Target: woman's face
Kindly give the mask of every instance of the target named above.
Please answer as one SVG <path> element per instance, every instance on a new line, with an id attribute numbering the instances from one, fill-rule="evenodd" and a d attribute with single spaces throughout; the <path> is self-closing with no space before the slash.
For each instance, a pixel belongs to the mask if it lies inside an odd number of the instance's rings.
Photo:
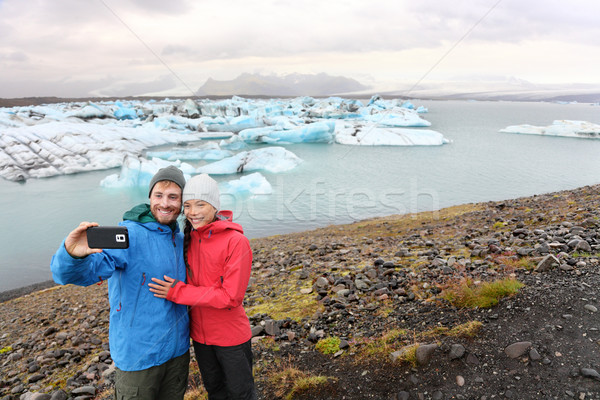
<path id="1" fill-rule="evenodd" d="M 193 228 L 197 229 L 210 223 L 214 220 L 217 210 L 210 204 L 202 200 L 189 200 L 184 203 L 184 213 L 187 220 L 191 223 Z"/>

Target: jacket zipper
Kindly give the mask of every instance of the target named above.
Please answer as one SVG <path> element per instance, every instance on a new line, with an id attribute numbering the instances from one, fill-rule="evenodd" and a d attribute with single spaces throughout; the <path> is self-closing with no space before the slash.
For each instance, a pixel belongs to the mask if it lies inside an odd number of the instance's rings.
<path id="1" fill-rule="evenodd" d="M 141 283 L 138 287 L 138 288 L 134 305 L 131 318 L 130 325 L 132 327 L 133 323 L 139 301 L 140 293 L 141 293 L 141 289 L 144 285 L 145 284 L 146 276 L 145 272 L 142 273 L 142 278 Z"/>
<path id="2" fill-rule="evenodd" d="M 174 356 L 176 351 L 179 346 L 179 338 L 181 331 L 179 322 L 180 318 L 177 312 L 173 312 L 173 315 L 175 315 L 175 327 L 174 325 L 175 333 L 175 347 L 174 345 L 172 356 Z M 175 260 L 175 267 L 174 269 L 177 273 L 177 277 L 181 276 L 181 271 L 179 271 L 179 266 L 180 264 L 177 255 L 177 250 L 175 238 L 175 233 L 173 230 L 171 238 L 173 246 L 174 255 L 173 259 Z M 173 302 L 172 305 L 174 311 L 177 311 L 180 306 Z"/>
<path id="3" fill-rule="evenodd" d="M 206 336 L 204 326 L 204 319 L 201 315 L 200 321 L 202 332 L 202 337 L 205 344 L 206 342 Z M 199 245 L 198 246 L 198 254 L 202 253 L 201 252 L 201 249 L 200 249 L 202 242 L 201 238 L 199 238 L 198 241 Z M 197 307 L 199 314 L 203 314 L 202 313 L 202 307 Z M 197 260 L 200 260 L 200 257 L 196 257 Z M 199 264 L 198 268 L 200 269 L 201 267 Z"/>

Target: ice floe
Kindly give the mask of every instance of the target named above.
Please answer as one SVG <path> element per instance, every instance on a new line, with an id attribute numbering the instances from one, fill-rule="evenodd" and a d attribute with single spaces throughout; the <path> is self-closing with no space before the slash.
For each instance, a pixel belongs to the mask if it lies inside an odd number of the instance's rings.
<path id="1" fill-rule="evenodd" d="M 426 129 L 417 129 L 382 127 L 374 124 L 368 125 L 357 123 L 339 122 L 336 128 L 336 136 L 335 141 L 340 144 L 349 145 L 378 146 L 384 145 L 393 146 L 425 146 L 442 145 L 449 142 L 440 132 Z"/>
<path id="2" fill-rule="evenodd" d="M 260 172 L 255 172 L 237 179 L 226 182 L 221 190 L 222 193 L 233 194 L 239 194 L 264 195 L 271 194 L 273 190 L 271 185 L 265 177 Z"/>
<path id="3" fill-rule="evenodd" d="M 186 180 L 190 178 L 195 169 L 191 165 L 179 162 L 171 162 L 157 158 L 149 159 L 141 157 L 127 156 L 123 162 L 120 173 L 108 175 L 100 183 L 101 186 L 109 188 L 116 188 L 144 186 L 148 186 L 154 174 L 160 169 L 170 165 L 173 165 L 181 169 L 184 173 Z"/>
<path id="4" fill-rule="evenodd" d="M 586 121 L 568 120 L 555 120 L 550 126 L 535 126 L 526 124 L 510 126 L 500 130 L 500 132 L 507 133 L 527 134 L 534 135 L 554 136 L 593 139 L 600 139 L 600 125 L 591 123 Z"/>
<path id="5" fill-rule="evenodd" d="M 221 174 L 232 174 L 245 172 L 262 170 L 274 173 L 283 172 L 293 169 L 303 161 L 290 151 L 282 147 L 267 147 L 248 151 L 243 151 L 231 157 L 206 165 L 197 168 L 196 173 Z"/>

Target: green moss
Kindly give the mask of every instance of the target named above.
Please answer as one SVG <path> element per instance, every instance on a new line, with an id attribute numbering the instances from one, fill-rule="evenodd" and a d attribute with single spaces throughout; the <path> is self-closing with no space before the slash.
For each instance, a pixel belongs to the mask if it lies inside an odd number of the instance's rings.
<path id="1" fill-rule="evenodd" d="M 0 354 L 4 354 L 4 353 L 12 351 L 12 347 L 10 346 L 6 346 L 8 347 L 5 347 L 1 349 L 0 350 Z"/>
<path id="2" fill-rule="evenodd" d="M 318 341 L 315 346 L 317 350 L 323 354 L 333 354 L 339 351 L 340 339 L 339 337 L 328 337 Z"/>

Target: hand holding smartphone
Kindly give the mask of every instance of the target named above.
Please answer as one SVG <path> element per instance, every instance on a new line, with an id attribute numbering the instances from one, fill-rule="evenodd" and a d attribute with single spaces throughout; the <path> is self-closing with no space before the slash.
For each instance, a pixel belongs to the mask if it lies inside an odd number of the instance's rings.
<path id="1" fill-rule="evenodd" d="M 107 249 L 125 249 L 129 247 L 129 240 L 127 228 L 122 226 L 93 226 L 88 228 L 87 229 L 87 237 L 88 247 L 92 248 Z"/>

